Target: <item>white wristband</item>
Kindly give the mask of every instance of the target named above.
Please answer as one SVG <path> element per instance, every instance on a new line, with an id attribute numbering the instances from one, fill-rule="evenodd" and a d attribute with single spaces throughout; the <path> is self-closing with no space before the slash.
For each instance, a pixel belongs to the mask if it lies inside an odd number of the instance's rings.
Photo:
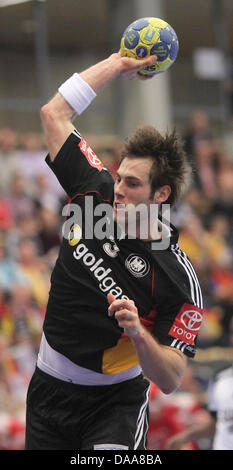
<path id="1" fill-rule="evenodd" d="M 88 83 L 83 80 L 78 73 L 74 73 L 73 75 L 60 86 L 58 90 L 59 92 L 73 109 L 79 115 L 87 108 L 93 99 L 97 96 L 93 89 L 88 85 Z"/>

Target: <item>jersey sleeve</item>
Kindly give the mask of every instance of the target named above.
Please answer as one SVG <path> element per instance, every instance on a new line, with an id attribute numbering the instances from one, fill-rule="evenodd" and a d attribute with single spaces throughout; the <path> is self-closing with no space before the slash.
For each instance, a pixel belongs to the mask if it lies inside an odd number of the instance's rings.
<path id="1" fill-rule="evenodd" d="M 48 153 L 46 158 L 46 162 L 56 176 L 61 185 L 67 194 L 72 200 L 76 195 L 94 191 L 100 193 L 102 199 L 111 203 L 113 199 L 113 179 L 98 157 L 95 154 L 89 145 L 75 129 L 67 139 L 61 148 L 55 159 L 52 162 Z"/>
<path id="2" fill-rule="evenodd" d="M 154 332 L 155 336 L 161 344 L 176 348 L 189 357 L 194 357 L 196 352 L 197 336 L 203 320 L 203 312 L 200 287 L 197 279 L 191 271 L 186 271 L 181 265 L 177 265 L 176 270 L 173 271 L 173 275 L 167 273 L 163 271 L 160 272 L 157 279 L 157 299 L 156 310 L 157 314 L 155 320 Z M 194 282 L 195 287 L 198 291 L 198 298 L 193 292 Z"/>

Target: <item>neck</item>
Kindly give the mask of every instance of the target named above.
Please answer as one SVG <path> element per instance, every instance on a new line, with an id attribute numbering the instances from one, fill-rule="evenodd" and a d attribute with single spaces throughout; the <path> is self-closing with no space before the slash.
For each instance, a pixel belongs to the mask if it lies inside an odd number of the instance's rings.
<path id="1" fill-rule="evenodd" d="M 144 226 L 141 222 L 139 226 L 136 226 L 136 230 L 134 225 L 131 226 L 129 223 L 125 230 L 129 237 L 136 238 L 146 241 L 160 240 L 162 238 L 161 231 L 159 231 L 159 226 L 160 222 L 157 218 L 153 223 L 148 223 L 148 221 L 146 222 Z"/>

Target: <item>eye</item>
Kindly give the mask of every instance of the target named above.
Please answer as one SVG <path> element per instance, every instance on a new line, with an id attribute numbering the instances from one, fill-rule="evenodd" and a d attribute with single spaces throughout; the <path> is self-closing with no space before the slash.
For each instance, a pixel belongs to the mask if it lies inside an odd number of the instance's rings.
<path id="1" fill-rule="evenodd" d="M 117 174 L 115 178 L 115 183 L 119 183 L 121 179 Z"/>
<path id="2" fill-rule="evenodd" d="M 139 186 L 139 184 L 135 182 L 131 181 L 129 183 L 128 181 L 128 186 L 132 188 L 134 188 L 138 186 Z"/>

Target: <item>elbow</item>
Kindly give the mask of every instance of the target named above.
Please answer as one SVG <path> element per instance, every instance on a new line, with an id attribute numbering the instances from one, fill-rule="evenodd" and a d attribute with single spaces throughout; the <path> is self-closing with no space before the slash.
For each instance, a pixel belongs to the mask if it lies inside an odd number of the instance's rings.
<path id="1" fill-rule="evenodd" d="M 178 386 L 179 388 L 180 383 L 176 384 L 178 383 L 169 382 L 171 383 L 166 382 L 166 383 L 157 382 L 159 381 L 156 379 L 150 378 L 148 377 L 150 381 L 154 383 L 160 389 L 163 394 L 168 395 L 172 393 L 177 390 Z"/>
<path id="2" fill-rule="evenodd" d="M 179 387 L 181 383 L 182 379 L 180 378 L 175 379 L 177 380 L 172 380 L 163 384 L 160 384 L 160 388 L 163 393 L 167 395 L 169 395 L 176 391 Z"/>
<path id="3" fill-rule="evenodd" d="M 52 107 L 51 107 L 49 103 L 47 104 L 42 106 L 41 110 L 40 111 L 40 115 L 43 125 L 47 125 L 55 120 L 54 112 Z"/>
<path id="4" fill-rule="evenodd" d="M 166 395 L 169 395 L 173 393 L 178 387 L 176 386 L 168 386 L 164 387 L 160 387 L 161 391 Z"/>
<path id="5" fill-rule="evenodd" d="M 56 111 L 53 106 L 49 103 L 41 107 L 40 113 L 41 121 L 46 135 L 51 134 L 52 134 L 58 130 L 60 123 Z"/>

